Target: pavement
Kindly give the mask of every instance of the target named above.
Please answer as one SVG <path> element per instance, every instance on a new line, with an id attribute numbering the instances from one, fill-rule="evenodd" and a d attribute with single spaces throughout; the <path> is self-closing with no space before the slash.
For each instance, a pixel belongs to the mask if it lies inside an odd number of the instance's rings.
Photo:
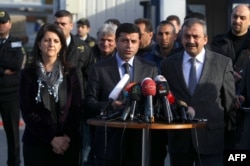
<path id="1" fill-rule="evenodd" d="M 3 123 L 0 115 L 0 166 L 7 166 L 6 162 L 7 158 L 7 146 L 6 137 L 3 127 Z M 25 124 L 21 118 L 19 123 L 20 139 L 20 149 L 21 147 L 20 152 L 21 162 L 20 166 L 24 166 L 22 152 L 22 141 L 21 141 L 25 125 Z"/>

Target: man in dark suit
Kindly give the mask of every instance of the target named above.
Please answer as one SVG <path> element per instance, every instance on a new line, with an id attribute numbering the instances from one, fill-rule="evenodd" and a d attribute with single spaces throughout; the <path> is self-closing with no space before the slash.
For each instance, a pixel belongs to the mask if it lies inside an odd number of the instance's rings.
<path id="1" fill-rule="evenodd" d="M 163 61 L 161 65 L 161 70 L 163 74 L 167 79 L 171 90 L 175 96 L 177 100 L 182 100 L 195 109 L 195 118 L 203 118 L 207 119 L 207 124 L 206 128 L 187 130 L 169 131 L 169 149 L 171 165 L 178 166 L 193 166 L 193 164 L 207 166 L 223 166 L 224 125 L 225 127 L 224 118 L 230 112 L 234 97 L 235 97 L 235 88 L 234 83 L 232 63 L 230 59 L 222 55 L 216 53 L 204 48 L 208 41 L 206 23 L 202 20 L 196 18 L 192 18 L 185 21 L 182 27 L 182 43 L 186 51 L 177 54 Z M 190 64 L 190 59 L 194 59 L 194 63 Z"/>
<path id="2" fill-rule="evenodd" d="M 130 81 L 135 82 L 141 82 L 146 77 L 154 78 L 157 74 L 157 69 L 154 64 L 135 55 L 138 50 L 141 36 L 140 30 L 135 24 L 125 23 L 119 26 L 116 31 L 116 39 L 117 51 L 114 56 L 103 60 L 97 63 L 92 67 L 87 85 L 86 102 L 90 117 L 94 117 L 100 114 L 100 111 L 104 104 L 104 103 L 108 101 L 108 97 L 110 93 L 125 73 L 124 63 L 129 63 L 130 73 Z M 121 164 L 126 165 L 132 165 L 137 166 L 141 164 L 141 134 L 140 130 L 126 130 L 123 136 L 123 129 L 107 128 L 107 133 L 104 127 L 97 127 L 94 144 L 95 153 L 97 161 L 97 165 L 116 166 Z M 116 111 L 123 107 L 124 103 L 120 99 L 112 102 L 113 111 Z M 121 149 L 121 144 L 125 145 Z M 126 141 L 124 143 L 120 140 Z"/>

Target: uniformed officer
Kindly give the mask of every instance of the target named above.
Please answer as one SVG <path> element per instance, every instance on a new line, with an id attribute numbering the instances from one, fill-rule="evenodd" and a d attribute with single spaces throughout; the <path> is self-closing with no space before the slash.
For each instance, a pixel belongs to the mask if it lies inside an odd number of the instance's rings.
<path id="1" fill-rule="evenodd" d="M 91 47 L 93 47 L 96 43 L 96 39 L 92 36 L 89 35 L 90 29 L 90 23 L 88 19 L 86 18 L 82 18 L 78 20 L 77 23 L 77 32 L 76 36 L 80 37 L 80 39 L 84 41 Z"/>
<path id="2" fill-rule="evenodd" d="M 20 114 L 18 92 L 20 80 L 19 74 L 23 64 L 24 57 L 26 57 L 25 51 L 22 46 L 22 42 L 19 39 L 12 36 L 9 33 L 12 25 L 10 15 L 5 11 L 0 10 L 0 112 L 2 117 L 3 123 L 7 138 L 8 153 L 7 166 L 20 166 L 20 154 L 19 131 L 19 126 Z"/>
<path id="3" fill-rule="evenodd" d="M 67 61 L 72 63 L 75 67 L 76 66 L 81 87 L 82 97 L 83 100 L 85 96 L 85 86 L 87 82 L 88 74 L 88 70 L 90 66 L 91 65 L 92 65 L 94 61 L 94 57 L 92 51 L 88 45 L 82 40 L 74 35 L 71 34 L 71 30 L 73 29 L 73 17 L 71 13 L 69 11 L 65 10 L 58 10 L 54 15 L 54 22 L 59 25 L 62 29 L 64 33 L 67 43 L 68 47 L 67 56 L 66 54 Z M 72 157 L 72 162 L 74 161 L 75 162 L 82 161 L 82 159 L 78 160 L 80 149 L 80 145 L 75 147 L 75 149 L 76 155 Z M 87 131 L 87 126 L 86 121 L 84 121 L 82 126 L 86 128 L 86 130 L 84 130 L 82 135 L 87 138 L 81 138 L 81 141 L 88 141 L 87 139 L 88 135 L 86 131 Z M 89 143 L 83 142 L 84 144 L 88 144 Z M 72 165 L 73 165 L 78 163 L 72 163 Z"/>

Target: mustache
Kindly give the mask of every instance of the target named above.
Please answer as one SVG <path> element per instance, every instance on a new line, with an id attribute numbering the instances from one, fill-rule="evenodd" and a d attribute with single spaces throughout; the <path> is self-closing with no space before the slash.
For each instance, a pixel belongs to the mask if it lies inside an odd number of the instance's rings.
<path id="1" fill-rule="evenodd" d="M 237 25 L 235 26 L 241 26 L 241 24 L 235 23 L 233 23 L 233 26 Z"/>
<path id="2" fill-rule="evenodd" d="M 187 42 L 186 47 L 195 47 L 198 46 L 194 43 L 188 43 Z"/>

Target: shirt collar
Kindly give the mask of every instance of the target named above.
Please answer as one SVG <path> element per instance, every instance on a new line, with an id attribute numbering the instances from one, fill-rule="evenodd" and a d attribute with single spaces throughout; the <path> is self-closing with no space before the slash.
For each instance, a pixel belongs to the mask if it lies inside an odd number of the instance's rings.
<path id="1" fill-rule="evenodd" d="M 204 47 L 198 55 L 195 56 L 197 57 L 195 57 L 198 62 L 200 63 L 204 63 L 205 55 L 205 50 Z M 184 54 L 183 61 L 184 63 L 188 62 L 190 58 L 194 58 L 191 56 L 185 51 Z"/>
<path id="2" fill-rule="evenodd" d="M 116 52 L 116 58 L 118 66 L 121 67 L 125 62 L 126 64 L 126 61 L 122 60 L 120 56 L 119 57 L 118 52 Z M 130 66 L 133 66 L 134 55 L 128 62 Z"/>
<path id="3" fill-rule="evenodd" d="M 69 46 L 69 45 L 71 41 L 71 35 L 70 37 L 66 39 L 67 46 Z"/>

